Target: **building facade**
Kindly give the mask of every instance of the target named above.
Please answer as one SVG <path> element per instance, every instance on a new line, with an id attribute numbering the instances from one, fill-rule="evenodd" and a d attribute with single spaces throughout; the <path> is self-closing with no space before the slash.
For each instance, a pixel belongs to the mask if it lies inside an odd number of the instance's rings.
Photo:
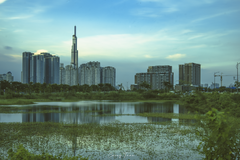
<path id="1" fill-rule="evenodd" d="M 7 72 L 7 74 L 0 74 L 0 81 L 4 81 L 5 80 L 9 82 L 13 82 L 14 81 L 14 77 L 13 77 L 11 72 L 9 72 L 11 71 Z"/>
<path id="2" fill-rule="evenodd" d="M 33 55 L 30 60 L 30 82 L 37 83 L 41 83 L 42 85 L 45 81 L 45 60 L 44 55 L 40 54 L 41 55 Z"/>
<path id="3" fill-rule="evenodd" d="M 34 53 L 28 52 L 23 52 L 22 55 L 22 75 L 21 73 L 22 78 L 21 76 L 22 83 L 29 83 L 30 81 L 30 59 L 31 61 L 33 54 L 34 56 Z"/>
<path id="4" fill-rule="evenodd" d="M 49 53 L 41 53 L 41 55 L 44 55 L 45 63 L 45 83 L 50 84 L 59 84 L 59 74 L 60 58 L 58 56 L 52 55 Z"/>
<path id="5" fill-rule="evenodd" d="M 101 83 L 101 78 L 100 80 L 101 72 L 100 62 L 96 62 L 92 61 L 94 62 L 89 62 L 85 64 L 81 64 L 79 70 L 80 75 L 79 76 L 79 84 L 82 85 L 87 84 L 91 86 L 92 85 L 97 85 Z"/>
<path id="6" fill-rule="evenodd" d="M 179 83 L 180 85 L 187 84 L 200 86 L 201 82 L 201 66 L 200 64 L 192 63 L 186 63 L 183 65 L 179 65 Z"/>
<path id="7" fill-rule="evenodd" d="M 52 55 L 49 53 L 43 53 L 36 55 L 30 52 L 23 52 L 22 57 L 22 68 L 21 77 L 22 83 L 27 83 L 31 82 L 36 83 L 44 83 L 44 82 L 48 84 L 59 84 L 59 68 L 60 58 L 57 56 Z"/>
<path id="8" fill-rule="evenodd" d="M 65 71 L 64 64 L 62 63 L 60 63 L 60 67 L 59 70 L 60 68 L 59 73 L 59 84 L 65 84 Z"/>
<path id="9" fill-rule="evenodd" d="M 153 90 L 158 89 L 165 89 L 166 85 L 165 87 L 164 82 L 169 82 L 172 86 L 174 81 L 173 79 L 174 77 L 174 73 L 172 71 L 172 66 L 166 65 L 159 65 L 157 66 L 149 66 L 147 70 L 147 73 L 137 73 L 135 76 L 135 84 L 139 84 L 145 81 L 149 84 L 150 84 Z"/>
<path id="10" fill-rule="evenodd" d="M 116 69 L 114 67 L 108 66 L 106 67 L 101 67 L 101 83 L 106 84 L 104 83 L 108 83 L 115 87 L 116 85 Z"/>

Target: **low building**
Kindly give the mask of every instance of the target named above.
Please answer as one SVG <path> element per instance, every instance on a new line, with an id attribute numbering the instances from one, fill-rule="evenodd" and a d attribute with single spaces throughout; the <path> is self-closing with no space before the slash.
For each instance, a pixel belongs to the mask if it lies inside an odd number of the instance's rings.
<path id="1" fill-rule="evenodd" d="M 137 84 L 131 84 L 130 88 L 131 90 L 138 89 L 139 89 L 139 85 Z"/>
<path id="2" fill-rule="evenodd" d="M 4 81 L 5 80 L 9 82 L 13 82 L 14 78 L 15 77 L 11 75 L 13 74 L 9 71 L 9 72 L 6 73 L 8 74 L 0 74 L 0 81 Z"/>
<path id="3" fill-rule="evenodd" d="M 176 86 L 175 84 L 175 91 L 178 92 L 185 92 L 190 91 L 195 89 L 195 86 L 185 85 L 181 85 L 177 84 Z"/>

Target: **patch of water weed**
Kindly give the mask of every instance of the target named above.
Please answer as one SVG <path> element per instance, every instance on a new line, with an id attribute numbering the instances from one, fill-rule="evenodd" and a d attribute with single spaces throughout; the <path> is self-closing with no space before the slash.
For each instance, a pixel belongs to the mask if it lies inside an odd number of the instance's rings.
<path id="1" fill-rule="evenodd" d="M 101 125 L 99 124 L 68 124 L 47 122 L 43 123 L 35 122 L 37 123 L 9 123 L 7 124 L 1 123 L 0 140 L 2 145 L 0 148 L 6 155 L 6 151 L 14 144 L 24 144 L 24 147 L 28 149 L 33 153 L 42 154 L 40 153 L 50 151 L 56 155 L 62 153 L 72 156 L 79 153 L 85 157 L 92 156 L 94 160 L 99 156 L 107 158 L 106 157 L 109 152 L 114 152 L 118 153 L 131 150 L 131 154 L 139 157 L 148 158 L 150 155 L 154 159 L 160 155 L 162 149 L 165 149 L 168 154 L 169 150 L 165 148 L 170 144 L 174 146 L 178 146 L 173 148 L 179 150 L 181 144 L 173 141 L 180 141 L 176 138 L 170 138 L 179 132 L 179 136 L 186 129 L 184 128 L 173 129 L 178 125 L 169 123 L 164 125 L 159 123 L 158 125 L 154 124 L 130 124 L 120 123 L 116 121 L 115 123 L 110 123 Z M 189 132 L 187 129 L 185 132 Z"/>

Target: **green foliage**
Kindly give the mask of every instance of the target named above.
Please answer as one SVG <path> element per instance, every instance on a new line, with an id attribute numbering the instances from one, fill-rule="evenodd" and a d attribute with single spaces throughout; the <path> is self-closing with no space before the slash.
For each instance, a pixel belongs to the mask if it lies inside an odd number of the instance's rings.
<path id="1" fill-rule="evenodd" d="M 139 84 L 139 86 L 140 88 L 145 90 L 146 88 L 146 90 L 151 89 L 151 85 L 149 84 L 145 81 Z"/>
<path id="2" fill-rule="evenodd" d="M 75 157 L 71 157 L 65 156 L 63 158 L 62 154 L 60 154 L 56 156 L 51 155 L 48 153 L 44 153 L 41 155 L 36 155 L 31 153 L 27 150 L 24 148 L 22 144 L 21 144 L 17 147 L 17 151 L 14 152 L 12 148 L 11 147 L 8 151 L 8 159 L 11 160 L 33 160 L 31 159 L 38 160 L 44 160 L 42 159 L 49 160 L 78 160 L 79 157 L 80 159 L 81 160 L 88 160 L 88 158 L 84 158 L 81 156 L 80 155 Z"/>
<path id="3" fill-rule="evenodd" d="M 143 94 L 142 94 L 144 99 L 154 99 L 158 98 L 158 94 L 155 92 L 149 91 L 145 91 L 147 92 L 143 92 Z"/>
<path id="4" fill-rule="evenodd" d="M 192 95 L 187 95 L 181 98 L 181 100 L 187 109 L 192 112 L 197 111 L 202 114 L 204 114 L 208 112 L 211 108 L 215 108 L 220 111 L 226 112 L 230 112 L 230 114 L 236 117 L 240 117 L 240 109 L 239 100 L 240 96 L 227 93 L 220 94 L 217 92 L 210 93 L 206 93 L 196 92 L 196 94 Z"/>
<path id="5" fill-rule="evenodd" d="M 198 120 L 198 126 L 200 126 L 200 128 L 203 128 L 204 132 L 199 131 L 197 128 L 196 133 L 196 134 L 201 137 L 202 142 L 198 145 L 198 150 L 202 153 L 206 155 L 206 160 L 220 159 L 225 160 L 235 160 L 237 157 L 239 160 L 240 149 L 239 145 L 240 143 L 236 140 L 240 137 L 237 137 L 237 133 L 239 129 L 239 124 L 235 123 L 234 119 L 230 117 L 229 113 L 225 114 L 224 112 L 220 112 L 216 109 L 212 107 L 212 110 L 206 113 L 204 118 L 203 118 L 198 115 L 197 114 L 195 118 Z"/>

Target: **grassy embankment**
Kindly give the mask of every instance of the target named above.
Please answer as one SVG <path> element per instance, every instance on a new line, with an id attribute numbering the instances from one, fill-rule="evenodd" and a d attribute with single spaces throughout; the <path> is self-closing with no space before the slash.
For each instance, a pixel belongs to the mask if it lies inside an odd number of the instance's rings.
<path id="1" fill-rule="evenodd" d="M 35 102 L 74 102 L 82 100 L 112 100 L 116 101 L 133 102 L 160 102 L 175 101 L 179 100 L 180 96 L 170 93 L 162 93 L 158 96 L 157 93 L 153 93 L 149 91 L 147 93 L 147 91 L 142 93 L 136 92 L 129 92 L 121 91 L 123 92 L 111 91 L 113 92 L 108 92 L 104 93 L 104 92 L 76 93 L 52 93 L 36 94 L 34 93 L 30 95 L 13 94 L 9 95 L 0 96 L 0 105 L 15 105 L 32 104 Z"/>

